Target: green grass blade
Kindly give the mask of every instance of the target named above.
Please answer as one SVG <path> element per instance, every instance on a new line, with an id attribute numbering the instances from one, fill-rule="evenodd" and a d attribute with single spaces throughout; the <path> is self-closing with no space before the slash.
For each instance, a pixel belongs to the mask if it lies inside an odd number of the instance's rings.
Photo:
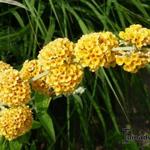
<path id="1" fill-rule="evenodd" d="M 134 6 L 136 6 L 137 9 L 147 18 L 149 18 L 149 16 L 144 7 L 143 6 L 142 2 L 139 0 L 131 0 Z"/>
<path id="2" fill-rule="evenodd" d="M 75 17 L 83 33 L 84 34 L 89 33 L 89 31 L 87 27 L 83 21 L 80 17 L 70 6 L 66 6 L 66 8 L 68 11 L 69 12 Z"/>
<path id="3" fill-rule="evenodd" d="M 52 17 L 50 17 L 50 23 L 47 33 L 47 35 L 46 35 L 44 44 L 46 44 L 50 41 L 51 41 L 55 31 L 55 19 Z"/>
<path id="4" fill-rule="evenodd" d="M 107 82 L 111 89 L 114 94 L 114 96 L 115 96 L 117 101 L 121 108 L 128 122 L 129 122 L 129 119 L 120 101 L 119 98 L 116 93 L 107 75 L 104 69 L 102 67 L 101 70 L 105 77 Z"/>
<path id="5" fill-rule="evenodd" d="M 17 11 L 11 11 L 13 15 L 14 15 L 18 22 L 21 27 L 24 28 L 25 26 L 24 22 L 22 18 Z"/>
<path id="6" fill-rule="evenodd" d="M 105 121 L 101 111 L 98 105 L 92 97 L 92 96 L 89 91 L 86 91 L 88 97 L 90 101 L 90 102 L 94 108 L 101 123 L 103 128 L 105 140 L 106 143 L 107 140 L 107 130 Z"/>
<path id="7" fill-rule="evenodd" d="M 108 27 L 105 19 L 107 19 L 101 14 L 100 14 L 94 6 L 95 5 L 93 5 L 89 2 L 85 0 L 81 0 L 81 2 L 82 2 L 88 6 L 95 14 L 101 23 L 103 24 L 104 28 L 108 29 Z"/>
<path id="8" fill-rule="evenodd" d="M 4 3 L 17 6 L 21 8 L 23 8 L 27 10 L 29 10 L 25 7 L 26 6 L 21 3 L 17 1 L 13 0 L 0 0 L 0 3 Z"/>
<path id="9" fill-rule="evenodd" d="M 32 20 L 33 18 L 34 20 L 38 26 L 39 30 L 40 30 L 43 37 L 44 39 L 47 33 L 46 27 L 45 26 L 40 16 L 39 15 L 39 14 L 35 8 L 29 1 L 25 0 L 25 2 L 32 16 Z M 30 17 L 29 18 L 30 20 Z M 33 28 L 34 30 L 34 27 Z"/>
<path id="10" fill-rule="evenodd" d="M 70 150 L 70 100 L 68 95 L 67 100 L 67 138 L 68 150 Z"/>
<path id="11" fill-rule="evenodd" d="M 122 101 L 125 102 L 125 98 L 124 97 L 122 89 L 121 91 L 121 86 L 119 86 L 117 79 L 112 70 L 108 70 L 110 74 L 112 80 L 116 88 L 116 90 L 117 90 Z"/>
<path id="12" fill-rule="evenodd" d="M 78 100 L 76 100 L 76 97 L 78 96 L 74 95 L 73 94 L 74 100 L 74 104 L 75 102 L 76 109 L 78 113 L 81 124 L 80 124 L 83 131 L 83 135 L 84 133 L 83 138 L 85 143 L 85 147 L 86 149 L 90 149 L 92 147 L 91 142 L 91 140 L 89 135 L 88 124 L 86 118 L 84 116 L 83 110 L 81 108 L 79 102 L 78 104 Z"/>
<path id="13" fill-rule="evenodd" d="M 117 1 L 118 0 L 114 0 L 113 2 L 116 9 L 116 11 L 119 17 L 119 19 L 123 28 L 125 28 L 126 27 L 125 18 L 124 14 L 126 13 L 122 13 L 122 10 L 120 6 Z"/>
<path id="14" fill-rule="evenodd" d="M 116 131 L 119 135 L 120 133 L 120 132 L 117 121 L 116 122 L 116 117 L 112 109 L 111 98 L 109 95 L 109 91 L 105 83 L 103 83 L 104 88 L 103 89 L 101 92 L 101 94 L 103 98 L 108 111 L 111 119 L 115 128 Z"/>
<path id="15" fill-rule="evenodd" d="M 22 34 L 23 34 L 27 31 L 28 27 L 27 25 L 25 28 L 22 28 L 17 31 L 18 32 L 12 33 L 5 35 L 0 36 L 0 41 L 3 40 L 7 40 L 12 38 L 14 40 L 16 38 L 17 38 Z"/>
<path id="16" fill-rule="evenodd" d="M 109 13 L 108 15 L 109 11 L 107 13 L 107 10 L 105 9 L 110 8 L 111 11 L 112 7 L 107 6 L 110 5 L 112 2 L 112 0 L 110 4 L 109 5 L 109 0 L 106 2 L 106 6 L 108 7 L 104 7 L 104 8 L 98 4 L 95 0 L 92 0 L 93 4 L 94 4 L 98 11 L 98 13 L 99 13 L 103 16 L 104 20 L 103 23 L 104 21 L 104 30 L 109 30 L 111 26 L 111 29 L 114 29 L 112 30 L 116 32 L 117 24 L 112 21 L 111 20 L 109 17 Z"/>
<path id="17" fill-rule="evenodd" d="M 62 1 L 62 7 L 63 17 L 63 21 L 64 35 L 66 37 L 68 37 L 68 30 L 67 23 L 68 19 L 66 10 L 65 5 L 65 4 L 64 0 L 60 0 Z"/>
<path id="18" fill-rule="evenodd" d="M 64 36 L 63 30 L 63 26 L 62 28 L 61 23 L 58 16 L 60 15 L 56 13 L 58 13 L 53 3 L 53 0 L 49 0 L 50 5 L 54 13 L 56 19 L 59 25 L 60 30 L 63 36 Z M 61 7 L 60 6 L 60 8 L 61 8 Z"/>

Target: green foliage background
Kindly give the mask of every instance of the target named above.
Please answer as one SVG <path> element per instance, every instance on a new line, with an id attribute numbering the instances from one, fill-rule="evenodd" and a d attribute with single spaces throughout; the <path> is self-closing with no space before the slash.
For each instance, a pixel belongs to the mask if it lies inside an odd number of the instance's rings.
<path id="1" fill-rule="evenodd" d="M 85 69 L 85 76 L 82 83 L 86 90 L 82 95 L 73 95 L 66 98 L 65 96 L 48 98 L 33 92 L 33 99 L 30 105 L 33 109 L 34 119 L 33 128 L 30 132 L 16 140 L 11 142 L 6 141 L 2 136 L 0 142 L 0 149 L 9 150 L 51 150 L 55 149 L 66 150 L 66 149 L 77 150 L 82 148 L 86 150 L 105 149 L 111 150 L 122 149 L 129 150 L 150 149 L 148 141 L 141 143 L 132 141 L 127 144 L 122 144 L 123 137 L 122 128 L 129 127 L 138 135 L 141 130 L 141 134 L 148 133 L 150 124 L 147 124 L 149 119 L 150 107 L 149 66 L 136 74 L 125 73 L 120 67 L 107 69 L 101 68 L 94 74 Z M 150 23 L 150 0 L 97 0 L 22 0 L 18 2 L 11 0 L 0 0 L 0 58 L 13 66 L 19 70 L 26 59 L 35 59 L 39 50 L 50 41 L 60 37 L 66 37 L 75 42 L 84 34 L 97 31 L 111 31 L 116 34 L 131 24 L 141 24 L 149 29 Z"/>

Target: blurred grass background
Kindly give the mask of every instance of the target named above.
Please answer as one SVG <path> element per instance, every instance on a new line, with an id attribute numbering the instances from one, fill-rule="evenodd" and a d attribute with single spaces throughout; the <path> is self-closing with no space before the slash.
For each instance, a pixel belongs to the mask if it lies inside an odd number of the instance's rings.
<path id="1" fill-rule="evenodd" d="M 8 142 L 3 139 L 0 140 L 3 149 L 17 150 L 21 149 L 26 150 L 49 150 L 53 149 L 64 150 L 108 150 L 116 150 L 120 149 L 127 150 L 150 149 L 150 145 L 149 141 L 137 142 L 132 141 L 127 144 L 122 144 L 124 137 L 122 133 L 122 128 L 129 127 L 136 135 L 141 134 L 150 133 L 149 128 L 150 124 L 149 120 L 150 106 L 149 65 L 147 68 L 140 71 L 136 74 L 132 74 L 125 72 L 119 67 L 107 69 L 101 68 L 94 74 L 85 69 L 85 76 L 83 80 L 83 84 L 86 89 L 82 95 L 74 95 L 67 98 L 62 96 L 53 98 L 50 100 L 36 93 L 33 96 L 33 101 L 31 105 L 36 108 L 33 108 L 35 121 L 31 132 L 17 140 L 12 142 Z M 99 31 L 111 31 L 116 34 L 131 24 L 140 24 L 149 29 L 150 23 L 150 0 L 132 0 L 128 1 L 118 0 L 46 0 L 23 0 L 19 1 L 7 0 L 0 0 L 0 54 L 1 60 L 11 64 L 16 68 L 21 68 L 23 62 L 27 59 L 35 59 L 39 50 L 47 43 L 59 37 L 66 37 L 75 42 L 80 38 L 82 34 Z"/>

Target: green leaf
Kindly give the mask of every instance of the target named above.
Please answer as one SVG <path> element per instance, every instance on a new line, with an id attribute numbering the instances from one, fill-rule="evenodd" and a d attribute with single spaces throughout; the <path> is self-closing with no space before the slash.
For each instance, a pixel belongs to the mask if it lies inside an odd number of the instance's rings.
<path id="1" fill-rule="evenodd" d="M 44 128 L 46 132 L 54 143 L 56 139 L 55 136 L 55 132 L 52 119 L 51 119 L 50 115 L 45 112 L 42 113 L 38 115 L 38 119 L 39 119 L 41 124 Z"/>
<path id="2" fill-rule="evenodd" d="M 26 144 L 28 143 L 31 135 L 31 132 L 27 132 L 27 133 L 23 135 L 18 138 L 17 137 L 17 141 L 19 141 L 19 143 Z"/>
<path id="3" fill-rule="evenodd" d="M 6 140 L 5 139 L 3 136 L 0 136 L 0 150 L 7 150 L 8 148 L 8 141 Z"/>
<path id="4" fill-rule="evenodd" d="M 30 148 L 30 150 L 36 150 L 36 146 L 35 142 L 33 142 Z"/>
<path id="5" fill-rule="evenodd" d="M 37 92 L 36 92 L 34 96 L 36 110 L 37 112 L 46 111 L 47 111 L 48 108 L 51 100 L 52 99 L 48 97 L 41 94 Z"/>
<path id="6" fill-rule="evenodd" d="M 79 96 L 75 94 L 73 96 L 74 98 L 80 106 L 81 108 L 82 110 L 83 108 L 83 104 L 81 99 L 80 96 Z"/>
<path id="7" fill-rule="evenodd" d="M 14 140 L 9 142 L 9 146 L 10 150 L 21 150 L 22 146 L 22 145 L 18 140 Z"/>
<path id="8" fill-rule="evenodd" d="M 2 145 L 4 141 L 4 137 L 2 136 L 0 136 L 0 147 Z"/>
<path id="9" fill-rule="evenodd" d="M 125 147 L 127 148 L 124 150 L 139 150 L 137 143 L 135 141 L 131 141 L 127 144 L 126 145 Z"/>
<path id="10" fill-rule="evenodd" d="M 35 120 L 33 120 L 32 127 L 32 129 L 37 129 L 41 127 L 41 126 L 40 122 L 39 122 Z"/>

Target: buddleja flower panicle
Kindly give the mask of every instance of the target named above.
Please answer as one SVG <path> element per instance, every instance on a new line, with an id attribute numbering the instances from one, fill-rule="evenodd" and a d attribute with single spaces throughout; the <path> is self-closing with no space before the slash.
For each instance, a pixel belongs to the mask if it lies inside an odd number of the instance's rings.
<path id="1" fill-rule="evenodd" d="M 89 67 L 89 69 L 93 72 L 94 72 L 100 67 L 105 67 L 107 68 L 111 66 L 114 66 L 115 62 L 115 57 L 112 51 L 110 50 L 114 47 L 117 47 L 119 43 L 118 44 L 118 40 L 115 35 L 110 32 L 99 32 L 97 33 L 92 33 L 84 35 L 79 39 L 75 46 L 75 51 L 76 61 L 82 65 L 84 67 Z"/>
<path id="2" fill-rule="evenodd" d="M 56 68 L 51 69 L 51 70 L 48 76 L 46 81 L 48 85 L 49 84 L 52 87 L 56 94 L 56 95 L 65 94 L 63 95 L 67 94 L 71 94 L 76 88 L 80 83 L 82 79 L 83 75 L 83 71 L 82 67 L 78 64 L 74 63 L 75 64 L 71 63 L 73 64 L 66 64 L 59 66 Z"/>
<path id="3" fill-rule="evenodd" d="M 73 52 L 74 54 L 74 43 L 70 41 L 66 38 L 59 38 L 55 40 L 50 42 L 42 48 L 42 49 L 39 53 L 38 57 L 39 61 L 42 66 L 44 70 L 51 70 L 49 69 L 54 68 L 64 64 L 68 64 L 72 63 L 74 55 Z"/>
<path id="4" fill-rule="evenodd" d="M 31 85 L 33 90 L 37 91 L 43 94 L 51 96 L 53 93 L 54 95 L 53 91 L 49 90 L 52 88 L 46 83 L 46 80 L 47 76 L 44 76 L 38 79 L 33 81 L 32 78 L 38 77 L 40 74 L 44 72 L 44 69 L 43 71 L 41 64 L 40 66 L 39 60 L 37 60 L 35 59 L 30 61 L 28 60 L 25 61 L 21 70 L 20 73 L 23 79 L 27 79 L 27 80 L 31 81 Z"/>
<path id="5" fill-rule="evenodd" d="M 125 54 L 123 55 L 116 55 L 116 63 L 121 66 L 123 66 L 123 69 L 128 72 L 135 73 L 137 73 L 138 70 L 145 67 L 149 62 L 149 55 L 148 57 L 147 53 L 139 52 L 134 51 L 136 52 L 132 52 L 128 54 L 123 53 Z"/>
<path id="6" fill-rule="evenodd" d="M 1 73 L 0 74 L 0 102 L 6 105 L 11 106 L 18 106 L 23 104 L 27 104 L 30 100 L 32 98 L 30 97 L 31 91 L 29 82 L 27 80 L 23 80 L 20 75 L 18 71 L 14 69 L 10 69 L 6 70 Z"/>
<path id="7" fill-rule="evenodd" d="M 19 107 L 15 107 L 7 109 L 2 111 L 0 117 L 0 135 L 4 136 L 6 139 L 11 141 L 11 140 L 15 139 L 24 134 L 30 130 L 32 126 L 32 120 L 33 120 L 32 116 L 32 112 L 30 108 L 26 106 L 17 106 Z"/>
<path id="8" fill-rule="evenodd" d="M 145 28 L 141 27 L 143 26 L 138 24 L 134 24 L 125 29 L 125 31 L 120 31 L 119 35 L 121 39 L 122 39 L 129 44 L 133 44 L 134 45 L 139 49 L 140 49 L 144 46 L 150 45 L 150 29 Z"/>

